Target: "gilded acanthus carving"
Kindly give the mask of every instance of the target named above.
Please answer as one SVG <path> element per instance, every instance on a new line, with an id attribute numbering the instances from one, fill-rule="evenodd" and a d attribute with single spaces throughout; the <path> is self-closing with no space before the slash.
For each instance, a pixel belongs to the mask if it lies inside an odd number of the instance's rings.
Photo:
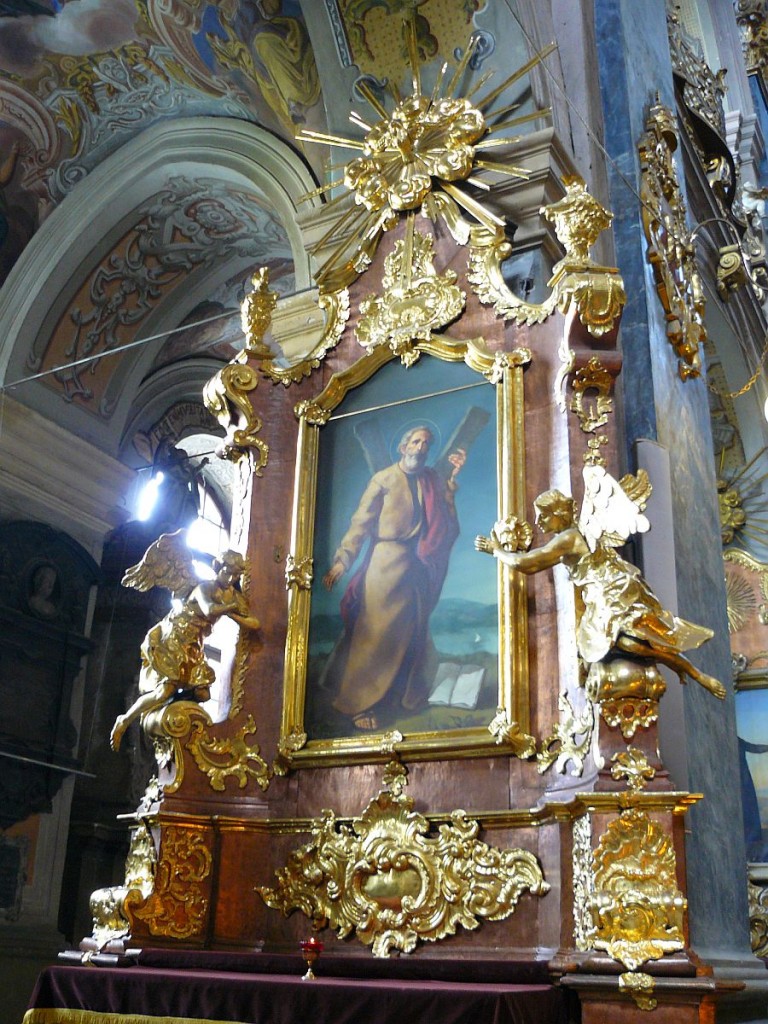
<path id="1" fill-rule="evenodd" d="M 414 344 L 418 341 L 429 341 L 433 331 L 446 326 L 458 317 L 464 308 L 466 296 L 456 285 L 457 273 L 448 271 L 441 275 L 434 269 L 434 249 L 432 237 L 413 230 L 413 217 L 408 217 L 406 237 L 397 241 L 393 251 L 386 258 L 381 294 L 368 296 L 361 303 L 356 335 L 360 344 L 367 349 L 387 344 L 406 366 L 411 365 L 420 355 Z"/>
<path id="2" fill-rule="evenodd" d="M 512 251 L 501 230 L 490 231 L 486 228 L 473 228 L 471 234 L 468 279 L 481 302 L 492 304 L 498 316 L 527 324 L 542 322 L 557 309 L 566 314 L 573 305 L 579 318 L 593 336 L 600 337 L 612 330 L 620 315 L 626 299 L 622 278 L 616 269 L 598 264 L 588 255 L 601 232 L 610 226 L 613 215 L 588 193 L 582 179 L 575 177 L 564 178 L 565 197 L 541 209 L 540 213 L 554 224 L 555 233 L 565 249 L 565 257 L 555 265 L 549 284 L 552 294 L 541 304 L 528 303 L 514 295 L 502 279 L 501 263 Z"/>
<path id="3" fill-rule="evenodd" d="M 705 301 L 701 279 L 697 268 L 692 237 L 686 222 L 686 209 L 678 179 L 673 156 L 678 144 L 673 115 L 666 107 L 658 103 L 651 108 L 646 124 L 646 132 L 639 144 L 643 225 L 648 245 L 647 257 L 653 268 L 657 290 L 666 315 L 668 337 L 678 357 L 678 370 L 683 379 L 699 376 L 701 363 L 699 347 L 707 338 L 704 320 Z"/>
<path id="4" fill-rule="evenodd" d="M 239 788 L 244 789 L 251 777 L 263 791 L 268 787 L 271 776 L 270 768 L 261 756 L 257 744 L 249 745 L 245 737 L 255 733 L 257 727 L 250 713 L 234 737 L 218 738 L 210 736 L 200 716 L 192 723 L 186 747 L 192 755 L 199 770 L 208 777 L 211 789 L 221 792 L 225 791 L 225 780 L 231 776 L 237 779 Z"/>
<path id="5" fill-rule="evenodd" d="M 257 436 L 262 426 L 261 420 L 255 412 L 249 395 L 258 386 L 258 375 L 255 369 L 244 362 L 247 357 L 245 348 L 235 359 L 224 367 L 206 383 L 203 392 L 204 403 L 226 431 L 225 439 L 219 450 L 220 456 L 236 462 L 250 453 L 253 458 L 255 475 L 260 476 L 268 461 L 269 451 L 268 444 Z"/>
<path id="6" fill-rule="evenodd" d="M 560 721 L 554 725 L 552 733 L 542 741 L 540 749 L 536 756 L 538 773 L 542 774 L 554 764 L 557 773 L 564 773 L 568 762 L 572 763 L 571 775 L 578 776 L 582 774 L 585 760 L 591 745 L 595 724 L 594 706 L 589 699 L 580 714 L 575 711 L 566 693 L 562 692 L 557 700 L 560 713 Z"/>
<path id="7" fill-rule="evenodd" d="M 523 732 L 517 722 L 512 720 L 506 708 L 499 708 L 488 726 L 488 730 L 497 745 L 507 747 L 522 759 L 533 756 L 536 751 L 536 741 L 533 737 Z"/>
<path id="8" fill-rule="evenodd" d="M 91 938 L 97 949 L 102 949 L 111 942 L 126 938 L 130 933 L 130 925 L 125 907 L 126 899 L 129 893 L 145 898 L 152 892 L 157 857 L 153 838 L 145 822 L 139 821 L 132 831 L 129 850 L 125 863 L 124 883 L 120 886 L 114 886 L 93 891 L 90 898 L 90 908 L 93 920 L 93 932 Z"/>
<path id="9" fill-rule="evenodd" d="M 321 337 L 306 357 L 298 362 L 285 366 L 270 358 L 263 359 L 259 368 L 260 372 L 274 383 L 280 383 L 286 387 L 293 383 L 299 382 L 320 366 L 325 357 L 339 342 L 349 317 L 350 309 L 348 290 L 345 288 L 335 292 L 320 292 L 317 301 L 318 308 L 324 316 L 325 322 Z M 281 340 L 278 335 L 277 342 Z"/>
<path id="10" fill-rule="evenodd" d="M 571 409 L 578 417 L 581 430 L 586 433 L 593 433 L 600 427 L 606 424 L 613 407 L 611 395 L 613 384 L 613 377 L 597 356 L 592 356 L 585 366 L 574 373 L 572 382 L 573 396 L 571 403 Z"/>
<path id="11" fill-rule="evenodd" d="M 591 920 L 586 937 L 589 946 L 605 951 L 632 971 L 647 961 L 661 958 L 664 954 L 684 948 L 683 918 L 688 903 L 676 883 L 676 860 L 671 838 L 659 824 L 638 808 L 629 808 L 610 824 L 600 838 L 594 853 L 593 891 L 586 902 Z"/>
<path id="12" fill-rule="evenodd" d="M 145 922 L 151 935 L 182 939 L 188 939 L 203 933 L 209 902 L 203 883 L 210 876 L 213 859 L 207 834 L 190 828 L 166 824 L 163 828 L 160 856 L 155 875 L 154 891 L 145 899 L 136 891 L 128 894 L 125 904 L 129 918 Z"/>
<path id="13" fill-rule="evenodd" d="M 318 925 L 325 924 L 336 929 L 342 938 L 354 932 L 359 940 L 372 946 L 374 956 L 388 956 L 393 949 L 411 953 L 418 941 L 437 941 L 456 932 L 459 926 L 475 930 L 482 919 L 492 921 L 509 917 L 525 889 L 542 896 L 549 888 L 534 855 L 521 849 L 499 850 L 478 840 L 479 825 L 459 809 L 450 815 L 450 824 L 441 824 L 434 835 L 426 818 L 413 811 L 413 799 L 405 795 L 406 769 L 395 761 L 386 767 L 383 789 L 350 825 L 340 824 L 331 810 L 313 823 L 312 840 L 291 854 L 287 866 L 277 873 L 277 886 L 257 888 L 267 904 L 287 915 L 298 908 Z"/>

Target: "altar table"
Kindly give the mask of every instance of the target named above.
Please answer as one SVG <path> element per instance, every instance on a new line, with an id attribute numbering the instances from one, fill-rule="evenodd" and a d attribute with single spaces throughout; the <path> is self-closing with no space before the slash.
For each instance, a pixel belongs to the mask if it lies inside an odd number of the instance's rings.
<path id="1" fill-rule="evenodd" d="M 521 964 L 522 980 L 511 982 L 498 979 L 517 972 L 512 964 L 459 961 L 376 961 L 358 957 L 321 957 L 316 969 L 317 981 L 302 981 L 305 966 L 299 957 L 260 954 L 172 953 L 165 951 L 143 951 L 132 967 L 52 966 L 41 972 L 22 1024 L 189 1024 L 206 1021 L 234 1024 L 442 1024 L 569 1024 L 568 994 L 545 981 L 536 965 Z"/>

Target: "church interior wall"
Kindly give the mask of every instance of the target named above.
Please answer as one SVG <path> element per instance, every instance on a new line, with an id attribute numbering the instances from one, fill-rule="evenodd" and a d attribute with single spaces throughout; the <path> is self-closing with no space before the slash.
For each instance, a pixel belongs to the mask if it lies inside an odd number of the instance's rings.
<path id="1" fill-rule="evenodd" d="M 42 221 L 0 289 L 0 367 L 5 385 L 0 397 L 0 523 L 21 518 L 61 529 L 100 564 L 106 550 L 139 548 L 146 535 L 129 527 L 141 478 L 152 466 L 135 438 L 147 439 L 176 404 L 202 406 L 201 387 L 228 358 L 223 349 L 197 348 L 164 365 L 161 340 L 112 357 L 101 409 L 67 398 L 52 380 L 21 382 L 43 365 L 46 348 L 93 270 L 105 266 L 145 202 L 179 173 L 258 193 L 283 232 L 260 261 L 236 251 L 185 274 L 141 322 L 140 337 L 159 336 L 188 320 L 214 292 L 225 294 L 226 330 L 239 332 L 234 278 L 241 298 L 258 263 L 273 261 L 281 295 L 274 323 L 291 359 L 312 348 L 316 334 L 313 277 L 319 261 L 307 251 L 328 229 L 332 216 L 322 199 L 299 200 L 319 184 L 323 161 L 276 128 L 240 120 L 228 115 L 167 118 L 130 137 L 95 167 Z M 532 102 L 554 108 L 553 129 L 534 124 L 525 158 L 536 168 L 530 183 L 498 188 L 495 209 L 521 219 L 514 242 L 538 258 L 539 288 L 562 253 L 537 211 L 563 191 L 558 179 L 575 170 L 615 218 L 594 249 L 598 262 L 619 267 L 628 295 L 619 337 L 623 362 L 610 454 L 623 473 L 653 463 L 665 478 L 651 507 L 654 529 L 633 550 L 648 579 L 671 610 L 714 629 L 717 636 L 694 660 L 725 682 L 731 675 L 714 453 L 706 379 L 681 381 L 646 254 L 639 208 L 638 142 L 654 97 L 676 109 L 664 0 L 643 0 L 642 26 L 638 26 L 636 0 L 555 0 L 512 4 L 531 40 L 511 35 L 507 5 L 487 0 L 473 20 L 498 49 L 486 59 L 518 63 L 554 37 L 561 50 L 533 73 Z M 71 716 L 80 730 L 79 765 L 99 779 L 67 779 L 48 811 L 6 833 L 29 837 L 33 855 L 19 917 L 0 921 L 6 1012 L 18 1017 L 37 971 L 65 944 L 75 944 L 89 929 L 88 889 L 118 882 L 128 833 L 113 817 L 133 809 L 152 766 L 144 739 L 127 743 L 136 763 L 107 749 L 109 722 L 128 700 L 138 672 L 138 645 L 157 606 L 121 604 L 106 584 L 85 634 L 96 644 L 75 684 Z M 713 710 L 711 696 L 670 676 L 661 751 L 676 744 L 677 784 L 707 797 L 689 812 L 686 843 L 692 943 L 700 954 L 748 973 L 759 968 L 750 951 L 734 696 Z M 253 506 L 237 512 L 264 608 L 262 632 L 246 677 L 246 692 L 260 694 L 260 750 L 275 750 L 279 742 L 287 605 L 284 575 L 275 568 L 289 550 L 296 436 L 293 402 L 310 396 L 359 353 L 348 339 L 287 404 L 282 384 L 260 381 L 257 394 L 274 477 L 253 482 Z M 202 775 L 174 805 L 181 816 L 201 810 L 252 822 L 215 826 L 219 888 L 237 885 L 240 860 L 271 866 L 285 863 L 296 843 L 296 834 L 271 834 L 254 820 L 310 818 L 323 806 L 353 817 L 380 784 L 383 757 L 371 763 L 306 769 L 272 781 L 269 791 L 214 793 Z M 520 343 L 531 343 L 537 373 L 525 377 L 526 507 L 547 487 L 573 491 L 580 454 L 553 398 L 566 319 L 559 314 L 537 333 L 519 328 Z M 539 630 L 532 640 L 531 732 L 540 737 L 558 717 L 558 678 L 578 679 L 573 589 L 563 571 L 531 577 L 528 590 Z M 461 761 L 461 798 L 483 812 L 567 800 L 598 773 L 591 757 L 579 779 L 563 772 L 540 779 L 535 763 L 494 756 Z M 298 4 L 314 48 L 323 99 L 310 115 L 311 124 L 346 133 L 348 104 L 361 68 L 343 54 L 322 4 Z M 502 947 L 533 956 L 556 951 L 569 927 L 553 901 L 527 903 L 506 921 L 454 942 L 461 955 L 492 955 Z M 759 307 L 717 305 L 712 254 L 707 258 L 709 327 L 730 387 L 744 379 L 762 352 L 764 317 Z M 254 936 L 271 949 L 292 950 L 307 928 L 299 914 L 285 922 L 251 892 L 238 906 L 222 905 L 211 914 L 210 934 L 222 949 L 248 946 Z M 751 81 L 736 58 L 741 51 L 729 5 L 713 2 L 703 16 L 708 55 L 714 40 L 730 66 L 727 107 L 750 137 L 746 175 L 756 181 L 763 157 L 749 121 Z M 487 841 L 536 851 L 547 878 L 556 878 L 568 853 L 558 824 L 522 829 L 490 824 Z M 411 765 L 408 790 L 420 806 L 447 811 L 457 803 L 455 762 L 429 760 Z M 763 380 L 745 402 L 742 436 L 747 458 L 764 445 Z M 702 222 L 709 207 L 694 191 L 702 187 L 688 151 L 678 165 L 690 189 L 691 220 Z M 475 307 L 465 323 L 498 344 L 513 333 Z M 371 284 L 370 277 L 351 294 L 352 319 Z M 125 636 L 115 624 L 115 608 L 126 614 Z M 115 557 L 110 589 L 125 568 Z M 436 944 L 419 955 L 440 956 Z"/>

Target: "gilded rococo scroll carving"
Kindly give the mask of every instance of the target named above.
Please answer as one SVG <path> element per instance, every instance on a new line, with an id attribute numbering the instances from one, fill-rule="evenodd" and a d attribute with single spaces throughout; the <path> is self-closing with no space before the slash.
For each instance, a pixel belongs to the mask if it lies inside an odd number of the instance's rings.
<path id="1" fill-rule="evenodd" d="M 145 900 L 136 890 L 128 894 L 125 904 L 129 919 L 143 922 L 152 936 L 165 936 L 176 939 L 187 939 L 203 934 L 209 906 L 208 880 L 211 873 L 213 858 L 209 833 L 205 830 L 166 824 L 163 829 L 160 856 L 155 873 L 154 890 Z"/>
<path id="2" fill-rule="evenodd" d="M 695 258 L 692 235 L 687 226 L 685 204 L 678 179 L 673 156 L 678 144 L 673 113 L 658 102 L 650 110 L 646 123 L 646 132 L 639 144 L 641 171 L 641 194 L 643 223 L 648 246 L 647 257 L 653 268 L 657 290 L 666 315 L 668 337 L 678 357 L 678 369 L 682 380 L 699 376 L 701 363 L 699 348 L 707 338 L 704 323 L 705 297 Z"/>
<path id="3" fill-rule="evenodd" d="M 613 215 L 589 194 L 582 179 L 575 176 L 564 179 L 565 197 L 541 209 L 540 214 L 554 224 L 555 233 L 566 251 L 564 258 L 555 265 L 549 283 L 552 293 L 542 304 L 528 303 L 514 295 L 503 280 L 501 264 L 513 251 L 502 230 L 489 231 L 486 227 L 473 227 L 471 232 L 468 279 L 480 301 L 492 304 L 498 315 L 521 324 L 541 323 L 557 309 L 565 314 L 573 307 L 587 330 L 598 339 L 612 330 L 617 322 L 626 300 L 622 278 L 616 268 L 600 265 L 588 255 L 602 231 L 610 226 Z"/>
<path id="4" fill-rule="evenodd" d="M 501 920 L 512 914 L 523 891 L 542 896 L 549 889 L 534 855 L 521 849 L 499 850 L 478 840 L 479 825 L 457 809 L 434 835 L 426 818 L 413 810 L 413 799 L 404 794 L 407 777 L 405 767 L 394 761 L 384 771 L 384 787 L 351 825 L 340 824 L 331 810 L 313 823 L 311 842 L 293 852 L 285 868 L 279 870 L 275 887 L 262 886 L 257 889 L 267 904 L 287 915 L 298 908 L 317 925 L 335 928 L 342 938 L 354 933 L 361 942 L 371 946 L 374 956 L 385 957 L 395 950 L 412 953 L 419 941 L 437 941 L 455 933 L 459 926 L 475 930 L 482 920 Z"/>
<path id="5" fill-rule="evenodd" d="M 146 899 L 153 890 L 157 858 L 154 842 L 150 830 L 144 821 L 139 821 L 132 830 L 129 850 L 125 863 L 124 884 L 94 891 L 90 898 L 90 909 L 93 920 L 93 935 L 84 942 L 84 946 L 92 946 L 101 951 L 112 942 L 117 942 L 129 936 L 131 927 L 126 907 L 126 901 L 130 893 L 132 899 Z"/>

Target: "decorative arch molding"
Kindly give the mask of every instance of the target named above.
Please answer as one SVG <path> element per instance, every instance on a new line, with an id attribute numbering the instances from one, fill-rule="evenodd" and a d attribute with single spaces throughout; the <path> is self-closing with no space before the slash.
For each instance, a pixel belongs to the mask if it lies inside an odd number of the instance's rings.
<path id="1" fill-rule="evenodd" d="M 169 173 L 209 174 L 240 188 L 257 188 L 269 202 L 288 237 L 295 267 L 295 285 L 298 291 L 311 285 L 310 262 L 297 221 L 298 198 L 316 186 L 301 158 L 286 144 L 257 125 L 225 118 L 199 117 L 161 123 L 145 131 L 92 171 L 48 217 L 26 248 L 0 292 L 0 381 L 6 382 L 11 366 L 18 371 L 39 335 L 50 327 L 52 309 L 61 307 L 63 294 L 71 295 L 78 269 L 94 250 L 104 250 L 104 239 L 118 235 L 129 221 L 132 211 L 164 184 Z"/>
<path id="2" fill-rule="evenodd" d="M 187 402 L 204 407 L 202 396 L 203 385 L 221 368 L 221 363 L 213 359 L 195 358 L 160 368 L 144 381 L 139 390 L 134 393 L 130 413 L 127 419 L 121 442 L 119 456 L 121 461 L 136 466 L 141 464 L 141 459 L 133 447 L 133 439 L 138 432 L 149 432 L 172 406 Z M 221 429 L 211 415 L 211 433 L 221 433 Z"/>

